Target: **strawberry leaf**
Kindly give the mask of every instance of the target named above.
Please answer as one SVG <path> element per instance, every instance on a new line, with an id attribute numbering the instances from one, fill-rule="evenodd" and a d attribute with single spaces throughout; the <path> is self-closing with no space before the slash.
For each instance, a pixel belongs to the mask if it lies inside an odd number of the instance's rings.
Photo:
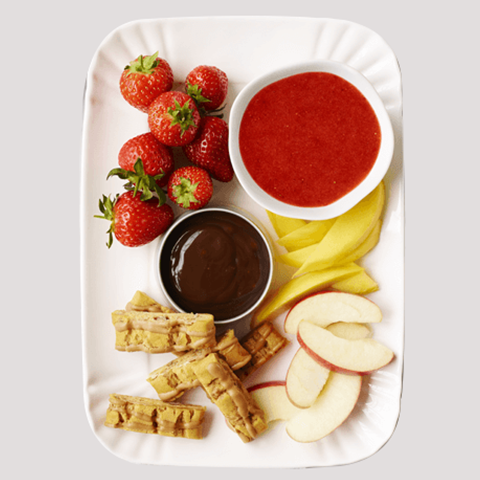
<path id="1" fill-rule="evenodd" d="M 173 187 L 173 194 L 175 197 L 178 204 L 182 204 L 185 208 L 189 208 L 191 203 L 198 203 L 199 201 L 194 194 L 199 184 L 199 181 L 193 184 L 190 180 L 185 178 L 181 178 L 179 183 Z"/>
<path id="2" fill-rule="evenodd" d="M 172 118 L 171 122 L 171 126 L 179 125 L 181 129 L 181 137 L 191 126 L 196 127 L 193 116 L 193 113 L 190 107 L 190 98 L 181 106 L 178 101 L 174 99 L 174 107 L 168 108 L 167 112 Z"/>
<path id="3" fill-rule="evenodd" d="M 123 180 L 127 180 L 127 182 L 124 186 L 125 189 L 129 191 L 133 190 L 135 197 L 139 191 L 141 193 L 141 201 L 147 201 L 153 197 L 153 193 L 157 194 L 159 206 L 163 205 L 166 200 L 165 192 L 159 187 L 156 181 L 162 178 L 164 174 L 158 174 L 154 176 L 145 173 L 143 163 L 139 156 L 134 165 L 134 172 L 120 168 L 115 168 L 110 171 L 107 176 L 107 179 L 113 176 L 117 176 Z"/>
<path id="4" fill-rule="evenodd" d="M 98 218 L 103 219 L 110 221 L 110 226 L 106 233 L 108 234 L 108 240 L 106 244 L 109 249 L 113 243 L 114 221 L 114 208 L 115 204 L 118 199 L 119 195 L 117 194 L 113 200 L 108 196 L 102 195 L 102 199 L 99 200 L 99 209 L 102 215 L 94 215 L 94 218 Z"/>
<path id="5" fill-rule="evenodd" d="M 148 74 L 152 74 L 154 69 L 158 66 L 158 61 L 156 60 L 159 52 L 157 50 L 153 55 L 147 56 L 143 56 L 141 55 L 136 59 L 129 63 L 125 68 L 125 70 L 128 70 L 127 76 L 133 73 Z"/>
<path id="6" fill-rule="evenodd" d="M 192 85 L 190 82 L 188 82 L 187 91 L 186 93 L 193 99 L 197 106 L 198 108 L 201 104 L 211 102 L 211 100 L 207 98 L 202 95 L 202 89 L 199 85 L 195 84 Z"/>

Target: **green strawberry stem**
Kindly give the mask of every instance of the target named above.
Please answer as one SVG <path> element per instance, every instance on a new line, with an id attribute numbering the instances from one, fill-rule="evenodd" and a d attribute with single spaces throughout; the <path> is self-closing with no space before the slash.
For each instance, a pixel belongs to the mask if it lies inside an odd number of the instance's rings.
<path id="1" fill-rule="evenodd" d="M 138 58 L 129 63 L 125 68 L 125 70 L 128 70 L 128 75 L 133 74 L 131 73 L 149 74 L 153 73 L 153 71 L 158 65 L 157 57 L 159 52 L 157 50 L 153 55 L 149 56 L 144 56 L 140 55 Z"/>
<path id="2" fill-rule="evenodd" d="M 153 197 L 153 193 L 157 194 L 159 207 L 166 202 L 166 197 L 165 193 L 156 182 L 163 177 L 164 174 L 159 174 L 154 176 L 146 174 L 144 171 L 143 162 L 139 156 L 134 165 L 134 172 L 120 168 L 115 168 L 110 171 L 107 176 L 107 179 L 113 176 L 117 176 L 123 180 L 129 181 L 123 186 L 127 190 L 133 190 L 135 197 L 140 190 L 141 194 L 140 200 L 146 201 Z"/>
<path id="3" fill-rule="evenodd" d="M 102 195 L 102 199 L 99 200 L 99 209 L 102 215 L 94 215 L 94 218 L 98 218 L 107 220 L 111 222 L 109 228 L 106 233 L 108 234 L 108 240 L 106 244 L 109 249 L 113 243 L 114 221 L 114 207 L 119 197 L 118 193 L 113 200 L 108 196 Z"/>
<path id="4" fill-rule="evenodd" d="M 174 99 L 174 107 L 168 108 L 168 112 L 172 118 L 171 126 L 179 125 L 181 129 L 181 137 L 191 126 L 195 127 L 196 125 L 193 117 L 193 113 L 190 107 L 190 98 L 181 106 L 178 101 Z"/>
<path id="5" fill-rule="evenodd" d="M 200 182 L 192 183 L 189 179 L 181 177 L 179 184 L 173 187 L 173 193 L 175 197 L 178 204 L 182 204 L 184 207 L 188 209 L 191 203 L 198 203 L 199 201 L 194 194 Z"/>
<path id="6" fill-rule="evenodd" d="M 207 116 L 214 116 L 219 118 L 223 118 L 223 111 L 226 105 L 214 110 L 207 111 L 202 105 L 212 101 L 202 95 L 202 88 L 197 85 L 193 85 L 188 81 L 187 93 L 193 100 L 202 117 Z"/>
<path id="7" fill-rule="evenodd" d="M 211 102 L 211 100 L 207 98 L 202 95 L 202 88 L 198 85 L 194 84 L 193 86 L 190 82 L 188 82 L 187 91 L 186 93 L 193 99 L 197 106 L 199 106 L 203 103 Z"/>

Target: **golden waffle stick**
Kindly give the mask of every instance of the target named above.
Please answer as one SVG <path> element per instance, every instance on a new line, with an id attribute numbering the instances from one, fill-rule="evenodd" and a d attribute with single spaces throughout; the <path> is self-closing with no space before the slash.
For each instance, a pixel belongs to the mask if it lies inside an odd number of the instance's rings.
<path id="1" fill-rule="evenodd" d="M 271 322 L 266 321 L 259 325 L 240 340 L 241 345 L 251 354 L 252 358 L 245 366 L 236 371 L 236 374 L 242 381 L 276 355 L 289 343 L 287 339 L 280 334 L 275 328 Z"/>
<path id="2" fill-rule="evenodd" d="M 203 439 L 202 432 L 206 407 L 194 405 L 168 404 L 156 399 L 115 394 L 111 394 L 106 416 L 105 426 L 134 432 L 156 434 L 164 436 L 188 438 L 193 439 Z"/>
<path id="3" fill-rule="evenodd" d="M 217 352 L 229 365 L 234 370 L 242 367 L 251 360 L 251 356 L 240 344 L 235 335 L 233 330 L 229 330 L 221 336 L 217 338 L 217 343 L 216 347 L 197 350 L 193 350 L 184 354 L 165 365 L 151 372 L 147 380 L 153 387 L 156 391 L 160 399 L 164 401 L 170 401 L 178 399 L 185 392 L 198 386 L 199 382 L 192 368 L 193 363 L 202 359 L 212 352 Z"/>
<path id="4" fill-rule="evenodd" d="M 151 298 L 145 293 L 137 290 L 132 299 L 127 304 L 125 308 L 126 311 L 145 311 L 152 312 L 171 313 L 175 313 L 175 310 L 160 304 Z"/>
<path id="5" fill-rule="evenodd" d="M 218 353 L 228 364 L 233 371 L 237 370 L 243 367 L 251 360 L 252 356 L 241 344 L 237 338 L 233 329 L 229 329 L 224 334 L 217 338 L 217 344 L 213 349 L 213 351 Z"/>
<path id="6" fill-rule="evenodd" d="M 112 313 L 112 322 L 115 328 L 116 335 L 115 348 L 120 351 L 142 351 L 150 353 L 181 352 L 195 349 L 212 347 L 216 345 L 214 318 L 209 314 L 164 313 L 118 310 Z"/>
<path id="7" fill-rule="evenodd" d="M 210 400 L 218 407 L 225 417 L 228 425 L 236 432 L 244 443 L 250 442 L 266 429 L 268 425 L 265 419 L 265 415 L 247 390 L 225 361 L 217 353 L 211 353 L 203 359 L 194 363 L 192 368 Z"/>

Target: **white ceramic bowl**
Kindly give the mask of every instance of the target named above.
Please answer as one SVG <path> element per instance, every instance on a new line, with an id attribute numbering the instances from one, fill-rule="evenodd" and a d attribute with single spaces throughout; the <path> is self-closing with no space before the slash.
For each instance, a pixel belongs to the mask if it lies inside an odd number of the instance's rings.
<path id="1" fill-rule="evenodd" d="M 264 230 L 259 222 L 250 214 L 237 207 L 212 207 L 193 211 L 189 211 L 181 215 L 164 234 L 160 242 L 156 257 L 156 265 L 157 279 L 164 294 L 172 306 L 177 310 L 181 312 L 190 313 L 178 303 L 181 303 L 175 301 L 167 285 L 168 273 L 164 270 L 163 275 L 160 266 L 166 264 L 170 265 L 171 251 L 179 233 L 185 222 L 193 217 L 204 216 L 214 212 L 224 213 L 238 217 L 253 227 L 265 247 L 266 264 L 265 281 L 261 290 L 257 294 L 255 302 L 246 309 L 231 317 L 219 319 L 215 318 L 215 324 L 223 324 L 233 322 L 245 317 L 251 313 L 262 302 L 269 290 L 272 281 L 274 269 L 274 262 L 271 244 L 268 235 Z M 213 313 L 207 307 L 204 311 L 195 313 Z"/>
<path id="2" fill-rule="evenodd" d="M 382 100 L 370 82 L 360 72 L 345 64 L 337 62 L 324 60 L 316 60 L 293 65 L 279 69 L 264 75 L 250 82 L 239 94 L 232 105 L 229 121 L 229 148 L 232 164 L 236 175 L 240 183 L 251 198 L 264 208 L 274 213 L 293 218 L 299 218 L 307 220 L 320 220 L 332 218 L 342 214 L 349 210 L 373 190 L 381 182 L 389 167 L 392 159 L 394 147 L 394 137 L 391 122 Z M 381 142 L 379 151 L 375 164 L 367 176 L 358 186 L 341 198 L 330 205 L 319 207 L 299 207 L 277 200 L 264 191 L 254 180 L 244 165 L 239 146 L 239 135 L 240 125 L 245 111 L 250 101 L 260 90 L 274 82 L 287 77 L 304 72 L 325 72 L 334 74 L 353 84 L 364 96 L 368 100 L 376 115 L 380 125 L 381 133 Z"/>

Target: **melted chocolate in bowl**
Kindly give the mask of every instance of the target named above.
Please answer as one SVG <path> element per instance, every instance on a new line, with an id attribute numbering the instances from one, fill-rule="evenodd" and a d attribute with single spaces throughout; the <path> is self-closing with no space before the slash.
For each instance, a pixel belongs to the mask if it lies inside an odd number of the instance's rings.
<path id="1" fill-rule="evenodd" d="M 160 276 L 166 292 L 177 306 L 185 312 L 210 313 L 219 321 L 230 319 L 243 315 L 256 304 L 265 291 L 269 281 L 271 266 L 270 255 L 264 238 L 252 224 L 238 215 L 224 211 L 208 210 L 189 216 L 172 230 L 165 241 L 160 258 Z"/>

